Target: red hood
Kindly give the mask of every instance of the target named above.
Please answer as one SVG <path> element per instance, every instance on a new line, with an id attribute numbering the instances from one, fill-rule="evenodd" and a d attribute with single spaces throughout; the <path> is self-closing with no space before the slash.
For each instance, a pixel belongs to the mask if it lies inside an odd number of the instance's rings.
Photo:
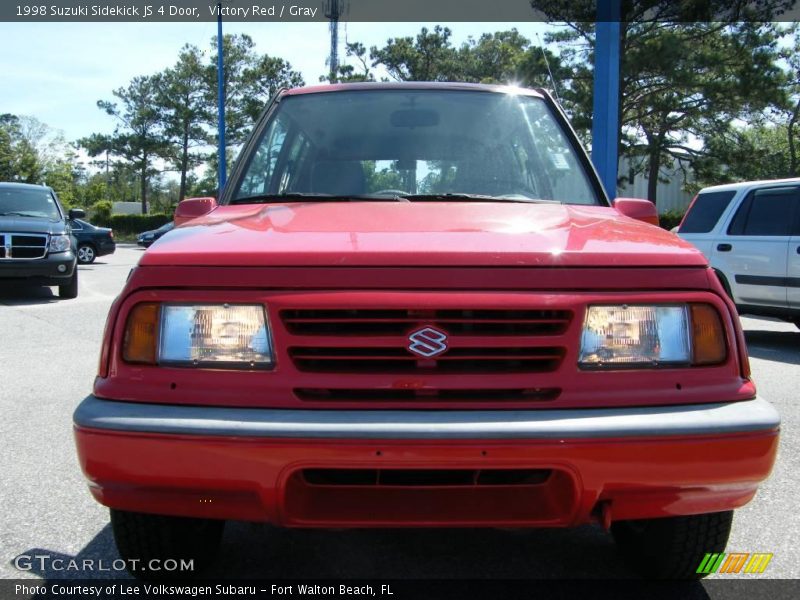
<path id="1" fill-rule="evenodd" d="M 140 265 L 316 266 L 671 266 L 706 265 L 704 257 L 694 247 L 664 230 L 624 217 L 611 208 L 508 202 L 320 202 L 261 205 L 221 206 L 208 215 L 176 228 L 154 244 L 142 257 Z"/>

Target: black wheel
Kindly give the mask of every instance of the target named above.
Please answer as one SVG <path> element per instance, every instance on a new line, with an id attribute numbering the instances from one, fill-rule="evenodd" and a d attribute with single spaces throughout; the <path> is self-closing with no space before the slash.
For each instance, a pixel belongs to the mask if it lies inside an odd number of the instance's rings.
<path id="1" fill-rule="evenodd" d="M 78 297 L 78 271 L 76 265 L 72 276 L 68 283 L 63 285 L 58 286 L 59 290 L 59 297 L 65 299 L 72 299 Z"/>
<path id="2" fill-rule="evenodd" d="M 154 580 L 185 579 L 198 576 L 212 564 L 220 544 L 225 522 L 220 520 L 154 515 L 110 509 L 111 521 L 116 546 L 130 573 L 139 579 Z M 181 569 L 179 565 L 191 562 L 191 569 Z"/>
<path id="3" fill-rule="evenodd" d="M 731 530 L 733 511 L 643 520 L 622 521 L 611 524 L 611 532 L 618 547 L 634 570 L 644 577 L 658 579 L 699 579 L 706 575 L 697 571 L 706 553 L 718 553 L 724 551 Z"/>
<path id="4" fill-rule="evenodd" d="M 94 248 L 91 244 L 82 244 L 78 246 L 77 253 L 77 258 L 79 263 L 84 264 L 90 264 L 94 262 L 96 258 L 96 252 Z"/>

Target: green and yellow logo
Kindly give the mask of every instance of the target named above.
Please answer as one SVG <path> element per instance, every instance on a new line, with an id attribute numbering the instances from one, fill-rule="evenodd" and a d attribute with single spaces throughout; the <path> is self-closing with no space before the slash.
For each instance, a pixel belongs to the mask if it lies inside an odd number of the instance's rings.
<path id="1" fill-rule="evenodd" d="M 749 574 L 763 573 L 774 555 L 770 553 L 706 553 L 696 571 L 699 574 L 726 573 L 726 574 L 743 572 Z"/>

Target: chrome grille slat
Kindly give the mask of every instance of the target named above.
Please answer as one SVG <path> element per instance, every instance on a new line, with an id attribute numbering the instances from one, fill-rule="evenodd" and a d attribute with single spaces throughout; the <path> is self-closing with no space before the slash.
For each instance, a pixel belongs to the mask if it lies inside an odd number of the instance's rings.
<path id="1" fill-rule="evenodd" d="M 44 258 L 47 252 L 48 238 L 47 234 L 0 232 L 0 259 L 5 260 L 34 260 Z"/>

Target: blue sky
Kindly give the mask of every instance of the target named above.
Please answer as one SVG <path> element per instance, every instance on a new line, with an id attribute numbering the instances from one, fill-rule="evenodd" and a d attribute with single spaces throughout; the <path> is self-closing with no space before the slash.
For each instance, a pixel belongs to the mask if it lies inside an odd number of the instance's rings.
<path id="1" fill-rule="evenodd" d="M 2 76 L 0 112 L 33 116 L 73 140 L 95 132 L 111 132 L 114 126 L 113 120 L 95 106 L 98 99 L 112 99 L 112 90 L 125 85 L 135 76 L 154 73 L 174 64 L 181 46 L 188 42 L 207 50 L 211 37 L 216 34 L 216 22 L 192 23 L 0 23 L 0 72 Z M 329 46 L 327 23 L 230 23 L 225 24 L 225 33 L 248 33 L 253 37 L 260 52 L 284 58 L 303 74 L 307 84 L 316 83 L 320 75 L 326 72 L 325 61 Z M 340 33 L 343 48 L 345 40 L 362 42 L 367 46 L 385 44 L 387 38 L 417 34 L 422 26 L 433 27 L 434 23 L 342 23 Z M 453 31 L 454 43 L 459 44 L 468 37 L 515 27 L 525 36 L 537 43 L 536 34 L 542 35 L 549 27 L 542 23 L 443 23 Z"/>

